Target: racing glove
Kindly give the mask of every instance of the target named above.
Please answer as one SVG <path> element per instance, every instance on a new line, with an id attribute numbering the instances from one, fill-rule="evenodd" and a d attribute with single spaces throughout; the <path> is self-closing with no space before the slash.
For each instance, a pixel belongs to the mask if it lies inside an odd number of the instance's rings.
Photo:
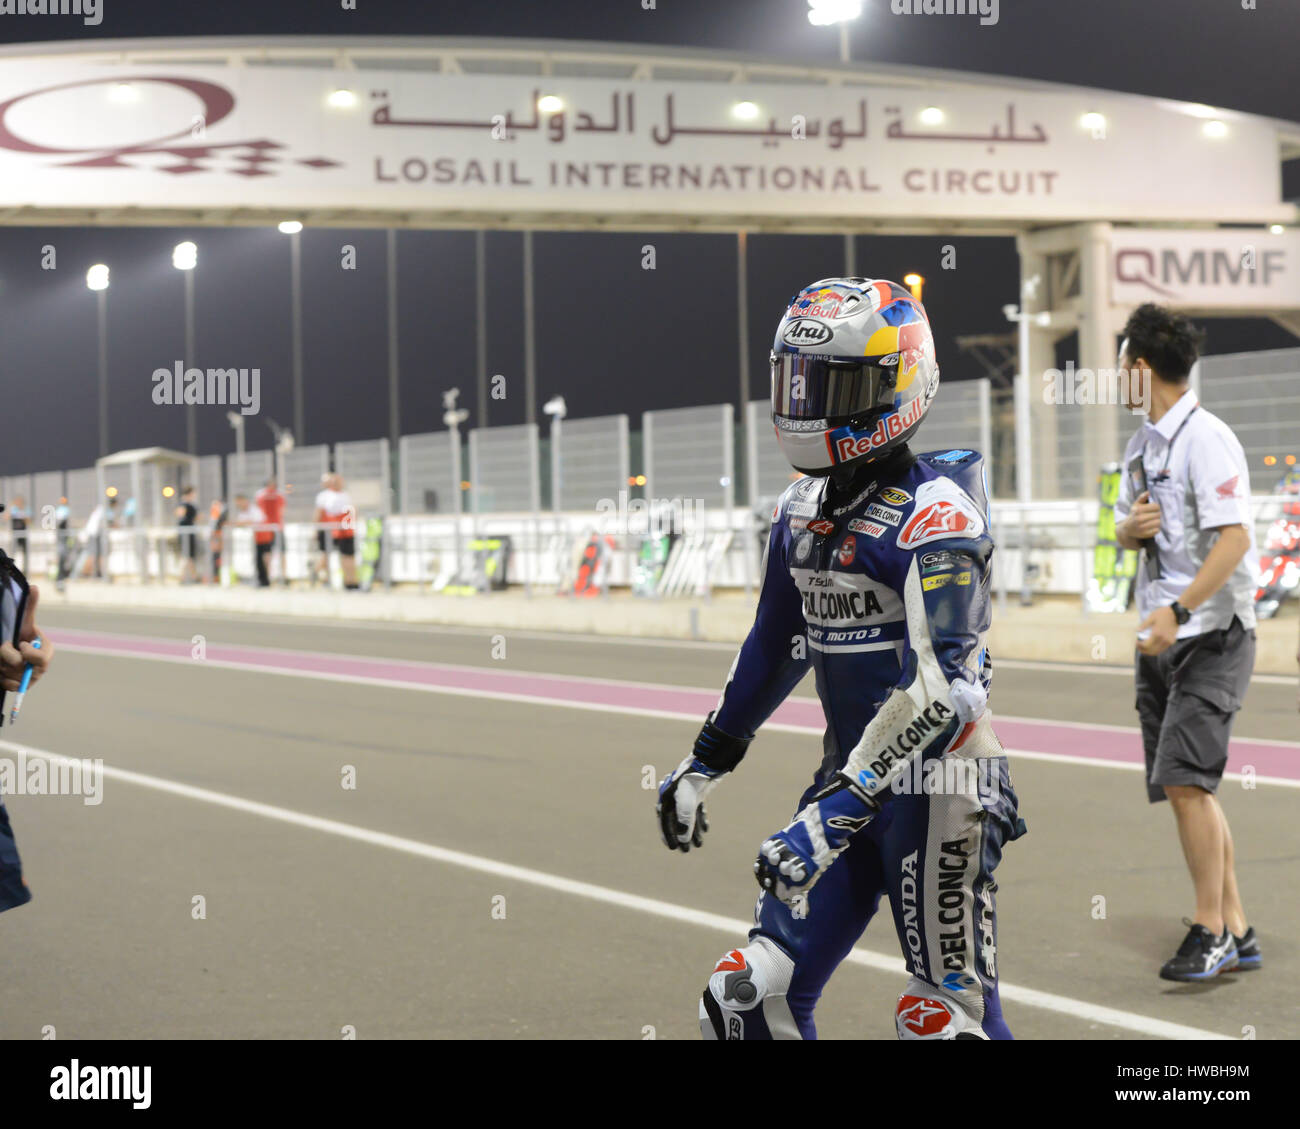
<path id="1" fill-rule="evenodd" d="M 846 776 L 838 773 L 830 784 L 799 812 L 789 825 L 762 843 L 754 869 L 758 884 L 784 903 L 793 906 L 806 896 L 825 871 L 849 844 L 851 837 L 871 822 L 880 811 L 880 801 L 864 793 Z"/>
<path id="2" fill-rule="evenodd" d="M 790 824 L 761 844 L 754 872 L 761 887 L 794 907 L 849 844 L 851 837 L 870 823 L 890 798 L 895 781 L 916 761 L 939 757 L 958 739 L 966 718 L 984 707 L 983 688 L 955 682 L 943 699 L 917 700 L 897 688 L 880 708 L 842 769 L 796 816 Z M 917 662 L 911 655 L 904 676 L 909 682 L 916 680 Z"/>
<path id="3" fill-rule="evenodd" d="M 721 776 L 734 769 L 743 757 L 751 740 L 733 737 L 713 725 L 711 712 L 695 741 L 692 752 L 660 783 L 656 810 L 664 843 L 671 850 L 689 851 L 692 846 L 699 847 L 708 826 L 704 800 Z"/>

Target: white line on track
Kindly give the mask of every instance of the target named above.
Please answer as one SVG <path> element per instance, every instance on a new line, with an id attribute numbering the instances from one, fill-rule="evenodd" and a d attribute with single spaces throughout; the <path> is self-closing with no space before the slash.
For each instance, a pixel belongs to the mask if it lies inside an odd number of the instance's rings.
<path id="1" fill-rule="evenodd" d="M 722 932 L 738 938 L 752 928 L 749 922 L 621 891 L 361 827 L 162 778 L 105 765 L 103 777 L 275 821 L 542 888 L 665 919 Z M 1142 1035 L 1170 1039 L 1227 1040 L 1231 1036 L 1002 982 L 998 988 L 1004 1000 L 1062 1014 L 1084 1022 L 1099 1023 Z M 905 972 L 902 959 L 855 947 L 845 959 L 850 963 L 895 975 Z M 81 764 L 79 760 L 46 750 L 0 740 L 0 747 L 16 754 L 44 758 L 55 764 Z"/>
<path id="2" fill-rule="evenodd" d="M 994 671 L 1006 669 L 1085 674 L 1100 674 L 1133 678 L 1134 673 L 1132 665 L 1119 665 L 1092 663 L 1077 663 L 1050 661 L 1003 659 L 993 654 Z M 1250 681 L 1278 685 L 1297 686 L 1297 676 L 1257 673 L 1253 673 Z"/>
<path id="3" fill-rule="evenodd" d="M 1091 768 L 1106 768 L 1130 771 L 1145 771 L 1145 766 L 1139 763 L 1098 759 L 1070 754 L 1051 753 L 1005 748 L 1005 752 L 1009 757 L 1050 763 L 1079 765 Z M 1249 787 L 1261 784 L 1300 789 L 1300 780 L 1257 775 L 1249 777 Z M 1234 772 L 1223 772 L 1221 780 L 1242 783 L 1245 779 L 1242 774 Z"/>
<path id="4" fill-rule="evenodd" d="M 268 674 L 403 691 L 417 691 L 458 697 L 483 699 L 675 721 L 699 725 L 699 714 L 631 706 L 548 698 L 510 692 L 392 681 L 384 678 L 287 668 L 280 666 L 207 658 L 200 660 L 182 655 L 123 653 L 117 649 L 62 642 L 60 650 L 116 658 L 128 658 L 198 667 L 212 667 L 253 674 Z M 1107 768 L 1137 769 L 1139 765 L 1072 755 L 1007 749 L 1009 755 L 1044 761 Z M 1009 721 L 1084 728 L 1111 732 L 1138 733 L 1136 729 L 1091 723 L 1059 722 L 994 714 Z M 801 734 L 821 734 L 820 728 L 768 720 L 763 727 L 765 731 Z M 1300 789 L 1300 780 L 1255 775 L 1254 783 Z M 674 690 L 689 690 L 693 688 L 645 683 L 592 679 L 606 684 Z M 383 659 L 379 661 L 418 666 L 448 666 L 415 661 Z M 1263 743 L 1289 748 L 1300 748 L 1296 743 L 1259 740 Z M 567 676 L 521 672 L 533 677 L 561 679 Z M 1238 773 L 1224 773 L 1223 779 L 1238 781 L 1242 779 Z M 273 650 L 239 644 L 247 650 Z"/>

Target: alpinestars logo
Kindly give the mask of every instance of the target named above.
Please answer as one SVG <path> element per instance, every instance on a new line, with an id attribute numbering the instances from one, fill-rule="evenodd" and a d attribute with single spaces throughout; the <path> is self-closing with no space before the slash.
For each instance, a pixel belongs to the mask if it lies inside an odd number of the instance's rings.
<path id="1" fill-rule="evenodd" d="M 958 535 L 968 530 L 973 525 L 966 514 L 952 501 L 939 501 L 914 516 L 904 529 L 899 540 L 900 547 L 907 548 L 940 537 Z"/>
<path id="2" fill-rule="evenodd" d="M 985 518 L 980 508 L 968 494 L 953 480 L 945 477 L 923 483 L 917 491 L 914 512 L 904 525 L 898 536 L 897 543 L 900 549 L 911 550 L 940 539 L 957 537 L 972 539 L 982 536 L 985 530 Z"/>
<path id="3" fill-rule="evenodd" d="M 741 971 L 746 968 L 744 956 L 738 949 L 734 949 L 721 959 L 715 967 L 714 972 Z"/>
<path id="4" fill-rule="evenodd" d="M 991 881 L 986 880 L 979 892 L 980 911 L 979 912 L 980 946 L 985 976 L 991 981 L 996 981 L 996 950 L 993 902 L 993 887 Z"/>
<path id="5" fill-rule="evenodd" d="M 922 1037 L 930 1037 L 941 1036 L 951 1026 L 952 1015 L 942 1002 L 932 999 L 906 995 L 900 998 L 897 1011 L 898 1025 Z"/>
<path id="6" fill-rule="evenodd" d="M 872 822 L 874 815 L 859 817 L 836 815 L 826 819 L 826 825 L 834 830 L 846 832 L 852 834 L 863 829 Z"/>

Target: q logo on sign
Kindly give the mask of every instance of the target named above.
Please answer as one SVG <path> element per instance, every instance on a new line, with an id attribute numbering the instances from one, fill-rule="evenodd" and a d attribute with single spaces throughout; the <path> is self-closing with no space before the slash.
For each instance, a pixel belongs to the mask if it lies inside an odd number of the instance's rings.
<path id="1" fill-rule="evenodd" d="M 124 168 L 162 172 L 175 175 L 212 171 L 211 163 L 222 150 L 234 151 L 236 167 L 223 171 L 242 176 L 273 175 L 274 169 L 263 167 L 280 162 L 279 151 L 288 149 L 284 143 L 265 138 L 216 144 L 196 143 L 190 124 L 197 116 L 208 130 L 229 116 L 235 107 L 235 95 L 219 84 L 198 79 L 152 75 L 126 75 L 71 82 L 30 91 L 0 103 L 0 148 L 27 154 L 81 159 L 56 162 L 59 167 L 108 169 Z M 56 122 L 93 133 L 102 120 L 107 133 L 110 121 L 102 102 L 73 98 L 79 105 L 69 107 L 67 98 L 52 98 L 60 113 L 31 113 L 34 100 L 67 91 L 151 84 L 178 89 L 198 100 L 199 106 L 176 119 L 187 123 L 174 133 L 118 144 L 84 144 L 65 146 L 37 143 L 19 135 L 11 119 L 28 113 L 44 127 Z M 162 154 L 177 158 L 176 164 L 157 166 L 131 162 L 127 157 Z M 340 162 L 322 157 L 293 160 L 315 170 L 338 166 Z"/>

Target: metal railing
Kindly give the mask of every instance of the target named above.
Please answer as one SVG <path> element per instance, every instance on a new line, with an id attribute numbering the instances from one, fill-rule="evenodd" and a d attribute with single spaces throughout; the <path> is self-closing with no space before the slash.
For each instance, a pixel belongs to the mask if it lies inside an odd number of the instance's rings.
<path id="1" fill-rule="evenodd" d="M 489 587 L 475 559 L 496 544 L 508 584 L 533 594 L 601 595 L 633 585 L 640 548 L 653 529 L 649 513 L 610 519 L 609 513 L 571 512 L 536 515 L 526 512 L 475 515 L 399 514 L 386 516 L 370 538 L 364 513 L 352 525 L 357 569 L 368 569 L 367 587 L 421 592 L 484 590 Z M 996 548 L 992 560 L 992 585 L 1001 607 L 1011 598 L 1025 604 L 1045 595 L 1075 595 L 1084 607 L 1092 573 L 1099 503 L 1076 500 L 1029 503 L 993 502 L 989 521 Z M 100 550 L 81 532 L 30 528 L 24 535 L 0 528 L 0 543 L 34 580 L 94 577 L 98 556 L 103 579 L 152 584 L 180 582 L 186 553 L 181 528 L 139 525 L 105 529 Z M 342 584 L 334 537 L 338 524 L 291 521 L 282 526 L 238 524 L 226 521 L 215 540 L 212 524 L 194 526 L 196 576 L 201 582 L 233 585 L 257 582 L 255 533 L 273 532 L 277 537 L 269 561 L 271 583 L 300 587 Z M 704 510 L 672 529 L 672 554 L 652 595 L 709 599 L 716 588 L 736 590 L 754 585 L 770 525 L 748 508 Z M 1268 494 L 1251 498 L 1257 547 L 1293 497 Z M 328 578 L 320 571 L 320 535 L 324 534 L 329 558 Z M 584 562 L 596 566 L 584 575 Z"/>

